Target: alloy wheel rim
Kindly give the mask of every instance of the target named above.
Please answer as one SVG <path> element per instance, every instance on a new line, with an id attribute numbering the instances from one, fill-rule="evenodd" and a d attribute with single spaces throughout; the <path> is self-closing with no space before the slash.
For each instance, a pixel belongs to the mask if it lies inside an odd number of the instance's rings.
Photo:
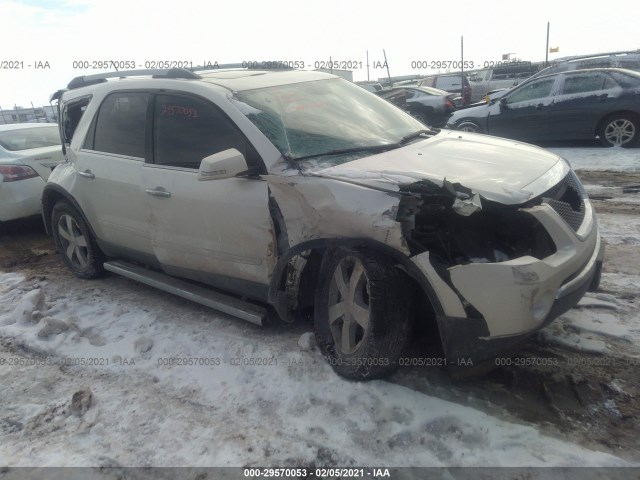
<path id="1" fill-rule="evenodd" d="M 627 143 L 635 136 L 635 127 L 633 123 L 626 119 L 618 119 L 609 123 L 606 128 L 604 134 L 607 141 L 615 146 L 619 146 Z"/>
<path id="2" fill-rule="evenodd" d="M 460 129 L 465 132 L 474 133 L 475 133 L 479 130 L 474 126 L 469 124 L 463 124 Z"/>
<path id="3" fill-rule="evenodd" d="M 71 263 L 77 268 L 85 269 L 88 264 L 88 254 L 89 256 L 87 241 L 78 224 L 72 216 L 64 214 L 60 218 L 58 224 L 58 232 L 64 253 Z"/>
<path id="4" fill-rule="evenodd" d="M 370 326 L 369 282 L 366 276 L 362 262 L 354 257 L 345 257 L 336 267 L 331 281 L 329 295 L 329 325 L 336 349 L 345 354 L 351 354 L 357 351 L 362 345 Z"/>

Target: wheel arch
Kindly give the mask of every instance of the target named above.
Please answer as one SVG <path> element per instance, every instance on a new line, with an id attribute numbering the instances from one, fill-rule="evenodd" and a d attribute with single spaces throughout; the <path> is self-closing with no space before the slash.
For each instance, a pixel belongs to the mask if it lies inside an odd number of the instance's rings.
<path id="1" fill-rule="evenodd" d="M 45 229 L 47 234 L 51 236 L 52 234 L 52 230 L 51 219 L 52 211 L 56 203 L 62 200 L 69 202 L 78 212 L 89 229 L 94 238 L 98 239 L 91 224 L 85 215 L 79 204 L 70 193 L 61 187 L 55 184 L 46 185 L 42 195 L 42 212 Z"/>
<path id="2" fill-rule="evenodd" d="M 476 126 L 478 130 L 477 134 L 478 133 L 485 133 L 486 129 L 480 124 L 483 122 L 480 122 L 476 119 L 469 117 L 467 117 L 462 119 L 456 123 L 455 128 L 456 130 L 460 130 L 460 127 L 466 123 L 472 124 Z"/>
<path id="3" fill-rule="evenodd" d="M 594 135 L 598 135 L 601 128 L 606 121 L 611 117 L 615 115 L 626 115 L 630 116 L 635 119 L 636 123 L 640 125 L 640 114 L 632 110 L 627 110 L 621 109 L 623 110 L 616 110 L 606 114 L 600 117 L 600 118 L 596 123 L 594 131 Z"/>
<path id="4" fill-rule="evenodd" d="M 271 278 L 268 296 L 268 301 L 284 321 L 290 322 L 294 320 L 291 316 L 292 308 L 300 310 L 313 304 L 313 300 L 317 287 L 319 269 L 324 255 L 330 249 L 345 248 L 370 251 L 390 258 L 398 264 L 416 289 L 430 305 L 435 315 L 444 315 L 444 310 L 441 303 L 429 281 L 416 265 L 405 254 L 379 242 L 364 238 L 325 238 L 306 241 L 291 248 L 278 259 Z M 298 279 L 294 298 L 286 292 L 286 283 L 291 274 Z M 290 266 L 293 259 L 302 255 L 306 255 L 304 264 L 299 270 L 293 265 L 293 273 Z"/>

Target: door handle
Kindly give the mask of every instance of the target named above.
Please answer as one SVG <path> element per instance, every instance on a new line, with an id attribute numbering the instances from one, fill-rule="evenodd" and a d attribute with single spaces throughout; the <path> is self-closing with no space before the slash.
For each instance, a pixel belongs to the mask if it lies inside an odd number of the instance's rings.
<path id="1" fill-rule="evenodd" d="M 167 191 L 162 187 L 157 187 L 154 189 L 146 189 L 145 192 L 150 195 L 153 196 L 158 197 L 169 198 L 171 197 L 171 193 Z"/>
<path id="2" fill-rule="evenodd" d="M 76 173 L 80 176 L 91 179 L 95 179 L 95 175 L 88 169 L 84 170 L 86 171 L 77 171 Z"/>
<path id="3" fill-rule="evenodd" d="M 601 101 L 605 101 L 607 99 L 608 95 L 608 94 L 604 93 L 606 94 L 599 95 L 598 98 Z"/>
<path id="4" fill-rule="evenodd" d="M 542 109 L 544 105 L 542 103 L 538 103 L 540 104 L 537 104 L 535 108 L 537 109 L 535 110 L 539 110 Z"/>

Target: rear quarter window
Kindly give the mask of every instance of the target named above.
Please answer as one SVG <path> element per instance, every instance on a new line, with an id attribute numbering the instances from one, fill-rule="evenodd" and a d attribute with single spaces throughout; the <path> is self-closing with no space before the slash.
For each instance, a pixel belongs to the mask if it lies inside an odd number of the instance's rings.
<path id="1" fill-rule="evenodd" d="M 633 76 L 628 74 L 617 72 L 611 72 L 610 74 L 621 87 L 626 88 L 633 88 L 640 87 L 640 76 Z"/>
<path id="2" fill-rule="evenodd" d="M 61 119 L 61 134 L 65 144 L 70 144 L 76 129 L 83 115 L 91 100 L 91 96 L 87 96 L 79 99 L 75 99 L 66 103 L 62 106 Z"/>

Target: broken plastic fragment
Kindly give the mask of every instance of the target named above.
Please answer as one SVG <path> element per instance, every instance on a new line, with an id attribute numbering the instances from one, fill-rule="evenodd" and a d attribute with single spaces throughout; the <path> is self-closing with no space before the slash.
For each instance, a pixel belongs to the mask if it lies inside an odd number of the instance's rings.
<path id="1" fill-rule="evenodd" d="M 457 198 L 454 202 L 452 207 L 455 212 L 463 216 L 468 216 L 482 209 L 481 201 L 479 194 L 474 194 L 470 199 L 464 200 Z"/>

